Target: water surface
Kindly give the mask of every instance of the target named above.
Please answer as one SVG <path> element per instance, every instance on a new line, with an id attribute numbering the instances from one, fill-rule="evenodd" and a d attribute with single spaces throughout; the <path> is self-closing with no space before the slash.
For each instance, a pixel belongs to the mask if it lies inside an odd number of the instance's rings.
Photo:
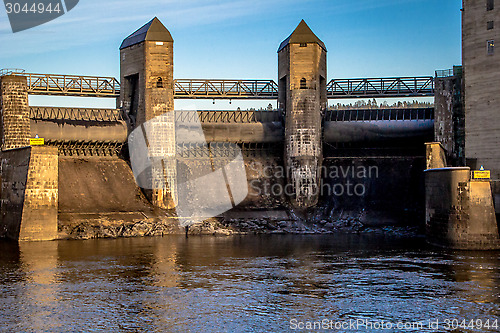
<path id="1" fill-rule="evenodd" d="M 329 320 L 334 323 L 364 320 L 369 323 L 414 323 L 440 320 L 440 330 L 423 327 L 381 330 L 360 328 L 330 330 L 336 332 L 444 332 L 445 319 L 469 320 L 500 320 L 500 267 L 499 252 L 460 252 L 439 250 L 425 245 L 422 239 L 406 239 L 372 234 L 358 235 L 301 236 L 293 235 L 253 236 L 220 238 L 171 236 L 158 238 L 140 238 L 105 240 L 43 242 L 37 243 L 0 243 L 0 332 L 26 331 L 57 332 L 65 331 L 183 332 L 264 332 L 298 331 L 298 325 Z M 468 329 L 459 328 L 454 332 L 487 332 L 485 328 L 472 327 Z"/>

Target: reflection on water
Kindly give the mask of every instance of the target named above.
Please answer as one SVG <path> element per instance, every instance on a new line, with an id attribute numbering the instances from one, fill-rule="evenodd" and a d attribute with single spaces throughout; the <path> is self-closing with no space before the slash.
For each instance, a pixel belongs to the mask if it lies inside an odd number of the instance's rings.
<path id="1" fill-rule="evenodd" d="M 426 246 L 421 239 L 411 240 L 372 235 L 292 236 L 276 236 L 222 238 L 200 237 L 172 237 L 30 243 L 0 243 L 0 331 L 154 331 L 265 332 L 290 331 L 290 320 L 307 321 L 363 319 L 377 321 L 402 322 L 454 319 L 500 319 L 500 269 L 498 252 L 458 252 L 437 250 Z M 484 329 L 456 330 L 456 332 L 488 331 Z M 436 332 L 425 328 L 414 332 Z"/>

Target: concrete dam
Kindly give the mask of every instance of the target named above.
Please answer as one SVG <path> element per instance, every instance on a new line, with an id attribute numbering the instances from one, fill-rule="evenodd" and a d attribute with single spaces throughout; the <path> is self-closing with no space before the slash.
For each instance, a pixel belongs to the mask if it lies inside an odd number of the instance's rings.
<path id="1" fill-rule="evenodd" d="M 180 221 L 186 220 L 181 185 L 183 178 L 201 178 L 222 170 L 231 205 L 215 217 L 222 220 L 243 220 L 258 217 L 279 220 L 333 220 L 348 216 L 370 225 L 406 224 L 424 226 L 429 216 L 425 170 L 434 167 L 430 161 L 440 160 L 445 168 L 447 159 L 455 164 L 456 156 L 425 143 L 442 141 L 457 130 L 442 131 L 446 116 L 457 113 L 457 105 L 447 101 L 455 90 L 458 76 L 326 80 L 326 47 L 303 20 L 278 49 L 278 83 L 271 80 L 188 80 L 173 78 L 173 37 L 156 17 L 126 38 L 120 48 L 120 78 L 25 73 L 21 71 L 6 71 L 0 78 L 2 144 L 1 161 L 1 209 L 0 236 L 21 240 L 48 240 L 78 237 L 80 230 L 111 225 L 120 226 L 102 237 L 142 235 L 159 235 L 178 231 Z M 328 100 L 344 98 L 427 97 L 436 95 L 436 108 L 328 109 Z M 278 108 L 274 110 L 202 111 L 174 110 L 174 99 L 235 99 L 278 100 Z M 117 99 L 117 109 L 30 106 L 27 95 L 107 97 Z M 233 175 L 226 170 L 239 153 L 242 158 L 244 183 L 231 183 Z M 221 198 L 220 189 L 205 187 L 200 198 L 188 198 L 192 207 L 205 198 Z M 138 133 L 143 133 L 143 151 L 134 151 L 131 146 Z M 246 187 L 244 197 L 237 198 L 236 187 Z M 496 245 L 495 230 L 491 229 L 490 237 Z M 134 171 L 139 165 L 144 172 L 140 174 Z"/>

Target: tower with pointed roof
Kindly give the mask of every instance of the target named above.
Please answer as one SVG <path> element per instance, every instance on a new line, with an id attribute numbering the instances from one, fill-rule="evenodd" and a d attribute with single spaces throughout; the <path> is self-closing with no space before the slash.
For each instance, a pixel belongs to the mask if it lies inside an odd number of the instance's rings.
<path id="1" fill-rule="evenodd" d="M 319 198 L 322 157 L 322 112 L 327 107 L 326 88 L 326 48 L 324 44 L 312 31 L 303 19 L 290 36 L 281 43 L 278 50 L 279 108 L 285 115 L 285 147 L 284 156 L 288 177 L 288 188 L 292 189 L 290 199 L 293 206 L 297 208 L 304 208 L 313 207 L 317 203 Z"/>
<path id="2" fill-rule="evenodd" d="M 170 209 L 175 207 L 176 195 L 176 164 L 175 155 L 176 151 L 175 130 L 173 67 L 173 38 L 165 26 L 156 17 L 123 40 L 120 49 L 120 75 L 121 81 L 120 102 L 123 113 L 129 125 L 129 132 L 151 119 L 161 117 L 160 126 L 155 125 L 158 129 L 153 133 L 153 137 L 148 139 L 150 144 L 153 140 L 161 143 L 160 148 L 161 152 L 154 152 L 154 144 L 150 145 L 150 154 L 161 154 L 163 161 L 161 167 L 157 168 L 152 167 L 152 181 L 161 175 L 169 185 L 169 189 L 155 189 L 155 185 L 151 185 L 153 189 L 149 194 L 152 203 L 158 207 Z"/>

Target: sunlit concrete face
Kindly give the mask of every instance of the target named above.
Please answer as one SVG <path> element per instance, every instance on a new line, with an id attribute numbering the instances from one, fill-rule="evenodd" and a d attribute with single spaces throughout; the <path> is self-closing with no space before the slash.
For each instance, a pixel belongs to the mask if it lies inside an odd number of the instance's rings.
<path id="1" fill-rule="evenodd" d="M 500 1 L 474 0 L 464 0 L 462 15 L 462 50 L 465 85 L 465 133 L 466 137 L 465 144 L 465 153 L 470 167 L 479 169 L 481 165 L 492 171 L 492 178 L 496 179 L 500 178 L 500 150 L 499 146 L 500 120 L 499 116 L 500 108 L 500 49 L 493 44 L 500 42 Z"/>

